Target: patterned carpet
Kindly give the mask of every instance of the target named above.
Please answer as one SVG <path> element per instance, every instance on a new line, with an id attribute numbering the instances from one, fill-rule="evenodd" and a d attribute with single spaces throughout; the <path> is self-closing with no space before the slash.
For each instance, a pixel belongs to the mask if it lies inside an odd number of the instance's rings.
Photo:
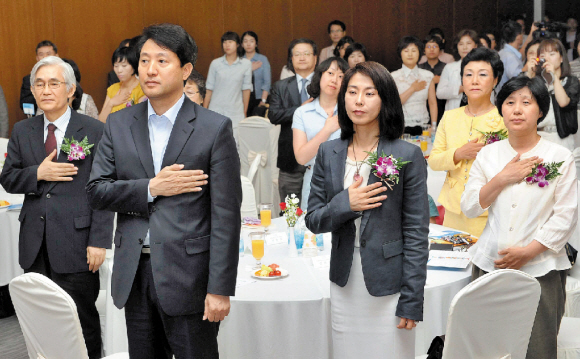
<path id="1" fill-rule="evenodd" d="M 0 358 L 5 359 L 28 359 L 28 355 L 24 338 L 19 324 L 16 315 L 11 316 L 0 320 Z"/>

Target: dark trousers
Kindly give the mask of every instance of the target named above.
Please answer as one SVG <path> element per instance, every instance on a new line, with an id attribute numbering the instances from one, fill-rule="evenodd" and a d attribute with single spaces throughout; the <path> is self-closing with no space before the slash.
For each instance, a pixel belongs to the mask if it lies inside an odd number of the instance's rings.
<path id="1" fill-rule="evenodd" d="M 219 322 L 215 323 L 202 320 L 204 313 L 196 313 L 191 315 L 171 316 L 167 315 L 160 306 L 154 284 L 150 258 L 150 254 L 142 254 L 130 294 L 125 307 L 125 312 L 130 358 L 147 359 L 170 359 L 174 354 L 176 359 L 219 358 L 217 339 L 219 327 Z"/>
<path id="2" fill-rule="evenodd" d="M 291 196 L 291 194 L 294 194 L 301 200 L 302 190 L 304 175 L 306 167 L 300 165 L 292 172 L 288 172 L 281 170 L 279 172 L 279 176 L 278 183 L 279 187 L 280 201 L 284 203 L 286 196 Z M 299 203 L 302 208 L 302 205 L 301 201 Z"/>
<path id="3" fill-rule="evenodd" d="M 77 273 L 58 273 L 53 271 L 51 267 L 46 246 L 46 241 L 44 239 L 37 257 L 30 268 L 24 270 L 26 273 L 33 272 L 44 275 L 52 280 L 71 296 L 76 305 L 84 338 L 88 353 L 90 359 L 96 359 L 101 358 L 101 331 L 99 314 L 95 305 L 100 289 L 99 272 L 93 273 L 89 271 Z"/>

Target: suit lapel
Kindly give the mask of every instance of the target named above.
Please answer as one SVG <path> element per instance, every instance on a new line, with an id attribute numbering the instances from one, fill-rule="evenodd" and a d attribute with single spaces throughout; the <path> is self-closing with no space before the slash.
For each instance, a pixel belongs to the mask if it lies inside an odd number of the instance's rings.
<path id="1" fill-rule="evenodd" d="M 364 211 L 362 219 L 361 218 L 360 237 L 362 238 L 365 229 L 368 222 L 370 216 L 374 213 L 381 210 L 382 205 L 381 207 L 369 210 Z M 377 149 L 378 156 L 381 156 L 383 152 L 388 156 L 391 154 L 391 145 L 392 141 L 388 141 L 384 139 L 380 139 Z M 372 173 L 372 168 L 371 170 L 369 179 L 367 185 L 370 185 L 381 180 Z M 387 195 L 388 197 L 388 190 Z"/>
<path id="2" fill-rule="evenodd" d="M 290 96 L 292 103 L 296 104 L 299 106 L 302 104 L 300 94 L 298 90 L 297 79 L 296 81 L 296 76 L 293 76 L 289 82 L 288 83 L 288 88 Z"/>
<path id="3" fill-rule="evenodd" d="M 330 172 L 332 180 L 333 186 L 333 190 L 332 197 L 344 190 L 344 179 L 346 162 L 347 154 L 348 150 L 349 140 L 342 140 L 338 141 L 333 150 L 334 151 L 333 156 L 330 161 Z"/>
<path id="4" fill-rule="evenodd" d="M 73 139 L 79 142 L 84 138 L 84 135 L 81 139 L 81 135 L 77 133 L 83 128 L 83 126 L 80 120 L 76 111 L 71 110 L 71 117 L 67 126 L 63 140 L 61 144 L 64 144 L 64 138 Z M 57 160 L 58 163 L 68 163 L 68 154 L 61 150 L 59 145 L 59 152 Z M 51 191 L 55 186 L 62 182 L 51 182 L 48 187 L 48 191 Z"/>
<path id="5" fill-rule="evenodd" d="M 194 104 L 186 97 L 179 111 L 172 129 L 166 150 L 163 159 L 161 168 L 174 164 L 194 130 L 192 123 L 191 123 L 196 117 Z"/>
<path id="6" fill-rule="evenodd" d="M 28 139 L 31 147 L 31 150 L 37 163 L 37 164 L 41 164 L 47 156 L 44 145 L 44 116 L 37 116 L 31 123 L 31 137 Z"/>
<path id="7" fill-rule="evenodd" d="M 147 112 L 148 106 L 141 106 L 141 111 L 134 116 L 136 120 L 130 127 L 130 128 L 140 161 L 148 177 L 151 178 L 155 177 L 155 173 L 154 168 L 151 148 L 149 134 Z"/>

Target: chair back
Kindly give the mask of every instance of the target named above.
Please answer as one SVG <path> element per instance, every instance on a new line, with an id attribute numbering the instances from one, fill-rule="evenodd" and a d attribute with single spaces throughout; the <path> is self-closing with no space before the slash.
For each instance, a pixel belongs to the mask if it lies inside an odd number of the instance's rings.
<path id="1" fill-rule="evenodd" d="M 279 195 L 277 186 L 278 172 L 277 164 L 278 146 L 278 139 L 280 131 L 280 126 L 273 126 L 266 117 L 252 116 L 241 121 L 238 128 L 239 140 L 239 152 L 241 163 L 241 173 L 251 181 L 255 190 L 255 203 L 271 203 L 275 204 L 279 202 Z"/>
<path id="2" fill-rule="evenodd" d="M 506 269 L 491 272 L 477 279 L 465 287 L 454 297 L 449 311 L 445 342 L 442 359 L 472 358 L 485 359 L 511 358 L 518 359 L 525 358 L 535 316 L 540 296 L 540 285 L 535 278 L 521 271 Z"/>
<path id="3" fill-rule="evenodd" d="M 25 273 L 13 279 L 9 285 L 9 289 L 18 319 L 23 333 L 30 358 L 36 359 L 40 355 L 50 359 L 55 358 L 68 358 L 89 359 L 75 303 L 67 293 L 50 279 L 38 273 Z"/>
<path id="4" fill-rule="evenodd" d="M 241 209 L 241 218 L 248 217 L 258 218 L 257 209 L 255 198 L 254 188 L 251 181 L 245 176 L 241 176 L 242 190 L 243 195 Z"/>

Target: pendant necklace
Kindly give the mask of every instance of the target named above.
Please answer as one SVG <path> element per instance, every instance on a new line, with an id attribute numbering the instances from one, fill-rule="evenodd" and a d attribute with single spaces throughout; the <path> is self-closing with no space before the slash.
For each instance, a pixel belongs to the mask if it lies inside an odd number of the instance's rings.
<path id="1" fill-rule="evenodd" d="M 364 159 L 360 162 L 360 166 L 357 161 L 356 158 L 354 139 L 354 136 L 353 138 L 353 155 L 354 157 L 356 170 L 354 176 L 353 174 L 353 179 L 355 182 L 363 178 L 360 174 L 360 169 L 361 169 L 364 162 L 369 155 L 369 153 L 367 153 L 367 154 Z M 372 152 L 372 149 L 376 147 L 378 144 L 379 140 L 377 140 L 377 142 L 373 146 L 369 152 Z"/>
<path id="2" fill-rule="evenodd" d="M 466 109 L 472 117 L 471 122 L 471 126 L 469 134 L 471 137 L 472 133 L 473 119 L 478 116 L 487 112 L 490 111 L 490 108 L 487 109 L 483 111 L 478 114 L 474 114 L 469 108 L 469 106 L 466 106 Z"/>

